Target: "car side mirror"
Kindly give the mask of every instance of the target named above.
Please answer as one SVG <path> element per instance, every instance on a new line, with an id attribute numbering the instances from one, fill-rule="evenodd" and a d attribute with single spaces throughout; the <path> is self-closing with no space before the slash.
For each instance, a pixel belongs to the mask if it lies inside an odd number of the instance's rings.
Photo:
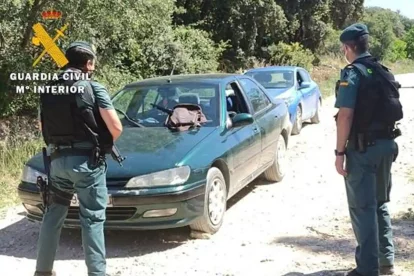
<path id="1" fill-rule="evenodd" d="M 238 127 L 248 125 L 252 123 L 253 123 L 253 118 L 251 114 L 245 113 L 239 113 L 241 114 L 236 114 L 232 119 L 232 127 Z"/>
<path id="2" fill-rule="evenodd" d="M 309 88 L 311 84 L 310 82 L 302 82 L 300 86 L 300 90 L 301 89 Z"/>

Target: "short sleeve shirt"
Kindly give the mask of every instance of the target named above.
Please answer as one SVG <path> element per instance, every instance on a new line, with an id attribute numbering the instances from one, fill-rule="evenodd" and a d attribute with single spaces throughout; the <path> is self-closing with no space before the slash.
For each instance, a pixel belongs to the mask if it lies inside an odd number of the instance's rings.
<path id="1" fill-rule="evenodd" d="M 340 81 L 339 86 L 338 93 L 335 104 L 335 108 L 349 108 L 354 109 L 355 107 L 360 80 L 362 76 L 359 70 L 353 65 L 349 65 L 341 71 Z M 368 53 L 364 53 L 356 58 L 362 58 L 371 55 Z"/>
<path id="2" fill-rule="evenodd" d="M 96 102 L 99 107 L 105 109 L 109 110 L 114 109 L 110 96 L 106 88 L 101 84 L 97 82 L 93 81 L 80 81 L 75 85 L 85 87 L 84 92 L 86 93 L 82 93 L 78 99 L 78 106 L 82 107 L 86 106 L 93 109 L 93 103 Z M 92 92 L 92 94 L 88 93 Z"/>
<path id="3" fill-rule="evenodd" d="M 350 108 L 354 110 L 357 97 L 358 87 L 359 85 L 360 75 L 356 68 L 349 64 L 345 69 L 341 71 L 341 74 L 339 86 L 338 93 L 335 104 L 335 108 Z"/>

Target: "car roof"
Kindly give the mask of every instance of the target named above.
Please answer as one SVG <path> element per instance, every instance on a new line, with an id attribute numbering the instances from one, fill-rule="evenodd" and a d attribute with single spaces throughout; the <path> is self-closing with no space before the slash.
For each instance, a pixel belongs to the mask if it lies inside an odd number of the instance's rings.
<path id="1" fill-rule="evenodd" d="M 146 79 L 127 84 L 125 87 L 131 87 L 145 85 L 157 85 L 170 83 L 195 82 L 202 82 L 216 84 L 223 82 L 232 80 L 236 77 L 240 76 L 239 74 L 217 73 L 211 73 L 207 74 L 194 74 L 176 75 L 156 77 Z"/>
<path id="2" fill-rule="evenodd" d="M 250 72 L 261 72 L 273 70 L 289 70 L 302 69 L 306 70 L 304 68 L 297 66 L 265 66 L 267 67 L 254 68 L 246 71 L 245 73 Z"/>

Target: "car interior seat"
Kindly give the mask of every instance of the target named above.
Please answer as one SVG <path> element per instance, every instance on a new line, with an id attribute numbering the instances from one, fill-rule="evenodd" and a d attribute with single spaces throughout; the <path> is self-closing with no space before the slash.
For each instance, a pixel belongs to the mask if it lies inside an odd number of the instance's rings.
<path id="1" fill-rule="evenodd" d="M 200 105 L 200 96 L 199 98 L 198 94 L 188 93 L 184 93 L 186 94 L 181 94 L 179 97 L 179 103 L 184 103 Z"/>
<path id="2" fill-rule="evenodd" d="M 283 77 L 287 84 L 291 86 L 294 85 L 294 78 L 293 73 L 289 72 L 284 72 L 283 75 Z"/>
<path id="3" fill-rule="evenodd" d="M 255 79 L 260 83 L 265 86 L 264 84 L 270 83 L 272 80 L 272 75 L 270 73 L 264 72 L 260 72 L 262 73 L 256 73 L 258 74 L 254 75 L 254 79 Z"/>
<path id="4" fill-rule="evenodd" d="M 206 112 L 211 119 L 211 120 L 216 121 L 219 113 L 220 113 L 220 110 L 217 110 L 217 99 L 216 97 L 212 97 L 209 102 L 209 105 L 205 112 Z"/>

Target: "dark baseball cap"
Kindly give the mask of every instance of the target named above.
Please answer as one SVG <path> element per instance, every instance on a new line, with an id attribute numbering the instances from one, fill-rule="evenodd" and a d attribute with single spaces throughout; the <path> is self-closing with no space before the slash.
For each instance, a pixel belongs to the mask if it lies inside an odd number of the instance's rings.
<path id="1" fill-rule="evenodd" d="M 75 41 L 70 44 L 66 50 L 66 52 L 70 49 L 75 48 L 79 48 L 87 52 L 88 52 L 95 57 L 96 57 L 96 48 L 91 44 L 87 42 L 83 41 Z"/>
<path id="2" fill-rule="evenodd" d="M 349 41 L 353 41 L 357 40 L 360 36 L 366 35 L 370 34 L 369 33 L 367 26 L 363 24 L 359 23 L 355 23 L 345 28 L 340 36 L 340 41 L 343 43 Z"/>

